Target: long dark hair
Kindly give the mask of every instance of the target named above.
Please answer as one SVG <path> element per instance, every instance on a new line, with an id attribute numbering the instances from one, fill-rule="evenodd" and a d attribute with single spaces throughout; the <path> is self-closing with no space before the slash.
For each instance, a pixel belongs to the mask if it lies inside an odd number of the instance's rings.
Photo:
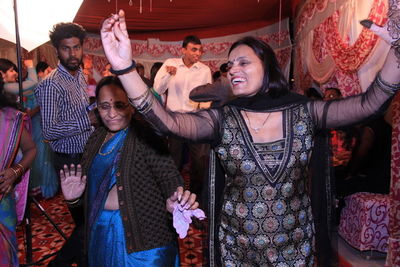
<path id="1" fill-rule="evenodd" d="M 256 38 L 251 36 L 247 36 L 235 42 L 231 47 L 229 51 L 228 56 L 232 51 L 232 50 L 241 45 L 245 45 L 251 48 L 262 62 L 264 69 L 264 74 L 262 86 L 257 94 L 267 94 L 274 98 L 287 94 L 289 91 L 289 87 L 288 83 L 281 70 L 277 60 L 274 52 L 270 46 L 266 43 Z"/>
<path id="2" fill-rule="evenodd" d="M 0 75 L 0 108 L 7 107 L 14 107 L 12 108 L 20 109 L 20 108 L 16 102 L 16 97 L 13 95 L 4 91 L 4 81 L 2 77 L 2 75 Z M 4 73 L 8 71 L 11 68 L 17 69 L 16 65 L 11 61 L 7 59 L 4 58 L 0 58 L 0 71 L 4 72 Z"/>
<path id="3" fill-rule="evenodd" d="M 4 83 L 2 79 L 0 79 L 0 109 L 6 107 L 12 107 L 16 109 L 20 109 L 20 108 L 16 102 L 17 101 L 14 101 L 15 96 L 11 94 L 4 91 Z"/>
<path id="4" fill-rule="evenodd" d="M 4 58 L 0 58 L 0 72 L 1 70 L 4 74 L 5 73 L 11 68 L 12 68 L 17 71 L 17 67 L 13 62 L 9 60 Z M 4 82 L 2 77 L 0 74 L 0 81 Z"/>

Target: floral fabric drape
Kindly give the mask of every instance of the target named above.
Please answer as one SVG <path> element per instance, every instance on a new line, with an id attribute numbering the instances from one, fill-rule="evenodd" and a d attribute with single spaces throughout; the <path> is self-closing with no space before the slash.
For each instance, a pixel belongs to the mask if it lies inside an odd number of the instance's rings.
<path id="1" fill-rule="evenodd" d="M 334 60 L 336 65 L 341 71 L 352 72 L 356 71 L 369 55 L 377 42 L 378 38 L 373 32 L 365 28 L 362 31 L 357 40 L 352 46 L 347 41 L 342 39 L 338 30 L 338 22 L 339 16 L 338 12 L 336 12 L 326 20 L 323 24 L 326 34 L 326 38 L 330 54 Z M 378 0 L 374 2 L 369 18 L 367 18 L 379 25 L 383 25 L 385 6 L 385 0 Z"/>
<path id="2" fill-rule="evenodd" d="M 285 74 L 288 78 L 290 68 L 292 45 L 289 32 L 289 20 L 285 19 L 278 23 L 273 24 L 249 32 L 212 38 L 202 39 L 203 48 L 204 52 L 201 61 L 210 67 L 212 71 L 219 70 L 220 65 L 226 62 L 229 49 L 233 42 L 244 36 L 249 35 L 256 36 L 266 42 L 273 48 L 277 55 L 280 64 Z M 145 68 L 145 73 L 147 77 L 154 62 L 162 62 L 168 58 L 181 56 L 181 49 L 182 41 L 167 42 L 156 39 L 149 39 L 145 41 L 141 40 L 132 40 L 132 50 L 135 60 L 143 64 Z M 94 70 L 94 74 L 99 74 L 108 62 L 103 53 L 103 49 L 99 35 L 90 34 L 85 41 L 84 46 L 84 52 L 92 58 Z M 55 66 L 57 63 L 57 58 L 53 57 L 54 51 L 50 44 L 40 46 L 38 53 L 38 59 L 45 60 Z"/>
<path id="3" fill-rule="evenodd" d="M 296 27 L 295 32 L 297 45 L 295 49 L 295 82 L 297 90 L 301 93 L 315 82 L 319 83 L 322 89 L 331 86 L 338 87 L 344 96 L 357 94 L 366 89 L 369 85 L 382 65 L 390 46 L 380 40 L 366 29 L 362 29 L 355 39 L 351 40 L 354 36 L 343 30 L 349 30 L 352 26 L 341 28 L 340 20 L 344 14 L 353 8 L 355 14 L 363 7 L 371 3 L 370 11 L 364 15 L 379 25 L 384 25 L 387 16 L 388 0 L 308 0 L 303 6 L 300 13 L 296 19 Z M 392 168 L 392 176 L 390 197 L 388 253 L 385 266 L 400 266 L 400 94 L 397 94 L 393 104 Z M 345 22 L 351 23 L 350 19 Z M 358 23 L 355 19 L 353 23 Z"/>
<path id="4" fill-rule="evenodd" d="M 312 85 L 304 81 L 314 80 L 320 84 L 322 88 L 331 87 L 338 87 L 344 96 L 354 95 L 359 93 L 367 87 L 363 79 L 362 83 L 363 87 L 360 86 L 360 78 L 365 79 L 365 76 L 360 76 L 358 72 L 363 64 L 367 63 L 378 43 L 378 38 L 371 31 L 364 29 L 356 36 L 356 40 L 352 42 L 351 35 L 346 32 L 350 29 L 354 27 L 354 21 L 342 19 L 348 24 L 342 26 L 339 21 L 341 17 L 351 16 L 358 11 L 357 5 L 364 5 L 364 2 L 353 0 L 348 1 L 348 3 L 337 3 L 342 8 L 332 11 L 331 15 L 325 18 L 317 25 L 315 17 L 324 12 L 324 9 L 332 8 L 334 0 L 316 1 L 312 1 L 303 8 L 305 14 L 300 14 L 297 20 L 299 24 L 296 25 L 297 41 L 300 46 L 295 64 L 296 74 L 295 80 L 297 88 L 301 92 Z M 368 18 L 381 25 L 385 22 L 387 7 L 387 0 L 371 0 L 372 4 L 369 13 Z M 307 23 L 316 25 L 310 30 Z M 299 57 L 302 60 L 300 65 Z M 305 79 L 306 76 L 311 78 Z"/>
<path id="5" fill-rule="evenodd" d="M 202 40 L 204 53 L 201 60 L 202 62 L 210 67 L 212 71 L 219 70 L 219 66 L 227 61 L 227 56 L 229 49 L 233 42 L 240 38 L 240 36 L 251 35 L 255 35 L 259 38 L 270 44 L 276 53 L 282 68 L 285 70 L 290 63 L 291 49 L 291 45 L 288 26 L 288 19 L 282 22 L 282 28 L 280 32 L 278 31 L 279 27 L 275 24 L 266 27 L 249 33 L 245 33 L 240 35 L 225 36 L 225 37 Z M 145 65 L 145 69 L 150 70 L 152 64 L 157 61 L 163 61 L 169 57 L 181 57 L 181 41 L 173 42 L 165 42 L 151 39 L 147 41 L 142 41 L 132 40 L 132 50 L 135 60 Z M 84 43 L 85 53 L 92 55 L 94 67 L 100 71 L 108 63 L 103 53 L 101 42 L 99 36 L 90 36 Z"/>

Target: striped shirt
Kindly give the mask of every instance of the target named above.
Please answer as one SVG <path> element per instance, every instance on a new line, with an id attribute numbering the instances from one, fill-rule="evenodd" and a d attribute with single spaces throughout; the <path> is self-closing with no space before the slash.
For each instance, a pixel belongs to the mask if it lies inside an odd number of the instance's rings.
<path id="1" fill-rule="evenodd" d="M 81 69 L 73 76 L 59 63 L 57 68 L 51 74 L 39 83 L 35 90 L 35 95 L 40 106 L 42 118 L 41 122 L 44 139 L 48 140 L 52 148 L 55 152 L 71 154 L 74 153 L 82 153 L 85 145 L 92 131 L 88 114 L 86 108 L 89 104 L 89 99 L 85 89 L 87 85 Z"/>

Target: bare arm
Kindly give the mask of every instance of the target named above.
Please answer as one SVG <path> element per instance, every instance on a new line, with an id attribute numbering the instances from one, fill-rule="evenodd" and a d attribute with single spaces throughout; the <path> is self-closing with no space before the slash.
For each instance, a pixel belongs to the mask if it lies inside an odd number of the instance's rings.
<path id="1" fill-rule="evenodd" d="M 28 76 L 26 80 L 22 82 L 22 87 L 23 91 L 32 90 L 35 85 L 37 85 L 38 81 L 36 71 L 34 67 L 33 66 L 27 68 Z M 19 84 L 16 82 L 12 82 L 14 83 L 6 83 L 4 86 L 4 90 L 7 92 L 14 94 L 18 94 L 19 92 Z"/>
<path id="2" fill-rule="evenodd" d="M 31 165 L 36 155 L 36 148 L 35 144 L 30 135 L 24 127 L 22 134 L 20 143 L 20 147 L 22 151 L 23 156 L 20 162 L 19 161 L 17 166 L 13 166 L 15 170 L 22 165 L 23 171 L 21 174 L 25 172 Z M 0 194 L 10 192 L 14 185 L 17 180 L 20 176 L 17 176 L 15 171 L 12 170 L 12 166 L 0 172 L 1 181 L 0 186 Z"/>

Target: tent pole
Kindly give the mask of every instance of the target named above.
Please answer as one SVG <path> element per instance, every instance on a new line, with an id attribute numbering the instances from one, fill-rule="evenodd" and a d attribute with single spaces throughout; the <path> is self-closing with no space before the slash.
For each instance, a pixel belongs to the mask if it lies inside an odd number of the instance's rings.
<path id="1" fill-rule="evenodd" d="M 17 64 L 18 69 L 18 73 L 19 93 L 19 102 L 22 108 L 23 108 L 23 97 L 22 78 L 23 80 L 22 73 L 22 66 L 21 49 L 19 32 L 18 19 L 17 4 L 17 0 L 13 0 L 14 8 L 15 25 L 16 43 Z"/>

